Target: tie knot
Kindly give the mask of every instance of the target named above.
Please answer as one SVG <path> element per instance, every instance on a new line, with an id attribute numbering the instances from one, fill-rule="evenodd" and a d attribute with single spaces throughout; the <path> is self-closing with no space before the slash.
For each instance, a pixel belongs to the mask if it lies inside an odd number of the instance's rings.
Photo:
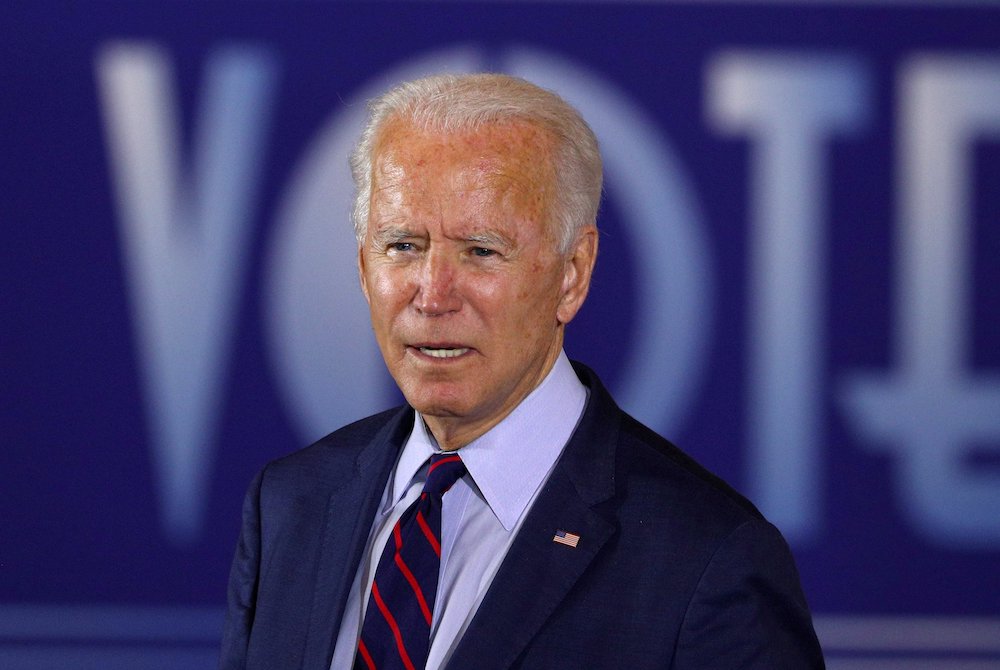
<path id="1" fill-rule="evenodd" d="M 427 477 L 422 491 L 430 495 L 441 496 L 465 473 L 466 469 L 459 456 L 453 453 L 441 453 L 431 456 Z"/>

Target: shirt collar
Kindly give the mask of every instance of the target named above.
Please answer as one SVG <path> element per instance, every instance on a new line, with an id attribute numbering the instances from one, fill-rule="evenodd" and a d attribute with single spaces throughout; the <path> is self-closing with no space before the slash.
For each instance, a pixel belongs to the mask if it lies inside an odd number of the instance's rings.
<path id="1" fill-rule="evenodd" d="M 419 412 L 415 412 L 414 419 L 414 425 L 397 462 L 391 482 L 391 487 L 387 492 L 383 514 L 387 512 L 400 502 L 404 496 L 409 485 L 414 479 L 418 472 L 432 455 L 440 451 L 433 437 L 428 430 Z"/>
<path id="2" fill-rule="evenodd" d="M 575 374 L 565 352 L 561 353 L 549 374 L 508 416 L 486 433 L 458 450 L 475 484 L 495 515 L 507 531 L 512 530 L 552 468 L 575 429 L 586 403 L 588 391 Z M 415 413 L 413 429 L 398 461 L 386 504 L 388 509 L 400 501 L 409 485 L 428 458 L 439 449 L 419 413 Z"/>

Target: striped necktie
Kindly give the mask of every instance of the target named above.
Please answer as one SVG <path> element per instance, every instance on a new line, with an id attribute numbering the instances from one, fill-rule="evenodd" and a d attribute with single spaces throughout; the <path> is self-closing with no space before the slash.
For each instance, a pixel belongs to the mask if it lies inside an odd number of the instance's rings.
<path id="1" fill-rule="evenodd" d="M 383 551 L 376 570 L 354 662 L 354 670 L 422 670 L 425 666 L 429 648 L 429 638 L 440 569 L 442 495 L 467 471 L 458 454 L 441 453 L 431 457 L 425 484 L 419 498 L 408 507 L 395 525 Z"/>

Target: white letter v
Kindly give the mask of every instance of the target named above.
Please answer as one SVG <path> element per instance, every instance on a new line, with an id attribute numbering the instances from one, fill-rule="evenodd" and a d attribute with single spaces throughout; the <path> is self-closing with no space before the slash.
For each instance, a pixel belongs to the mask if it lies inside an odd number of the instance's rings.
<path id="1" fill-rule="evenodd" d="M 147 43 L 113 43 L 98 53 L 96 68 L 115 187 L 124 260 L 129 288 L 164 524 L 168 537 L 177 544 L 193 542 L 200 531 L 225 362 L 231 345 L 239 281 L 242 276 L 252 223 L 252 202 L 261 160 L 263 137 L 275 70 L 270 60 L 257 51 L 233 48 L 220 49 L 210 56 L 195 124 L 190 177 L 182 174 L 178 110 L 169 58 L 157 47 Z"/>

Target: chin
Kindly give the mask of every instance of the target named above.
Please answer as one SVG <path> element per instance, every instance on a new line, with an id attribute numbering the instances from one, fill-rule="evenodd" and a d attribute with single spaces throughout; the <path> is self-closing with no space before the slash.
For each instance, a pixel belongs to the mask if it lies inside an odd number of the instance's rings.
<path id="1" fill-rule="evenodd" d="M 467 415 L 467 409 L 452 404 L 436 402 L 418 402 L 409 402 L 409 404 L 422 415 L 440 418 L 459 418 Z"/>
<path id="2" fill-rule="evenodd" d="M 446 394 L 429 392 L 428 386 L 432 386 L 431 382 L 422 384 L 418 381 L 413 384 L 415 392 L 408 393 L 404 391 L 404 396 L 409 404 L 423 415 L 442 417 L 460 417 L 466 415 L 470 409 L 467 404 L 468 396 L 460 393 L 451 392 Z"/>

